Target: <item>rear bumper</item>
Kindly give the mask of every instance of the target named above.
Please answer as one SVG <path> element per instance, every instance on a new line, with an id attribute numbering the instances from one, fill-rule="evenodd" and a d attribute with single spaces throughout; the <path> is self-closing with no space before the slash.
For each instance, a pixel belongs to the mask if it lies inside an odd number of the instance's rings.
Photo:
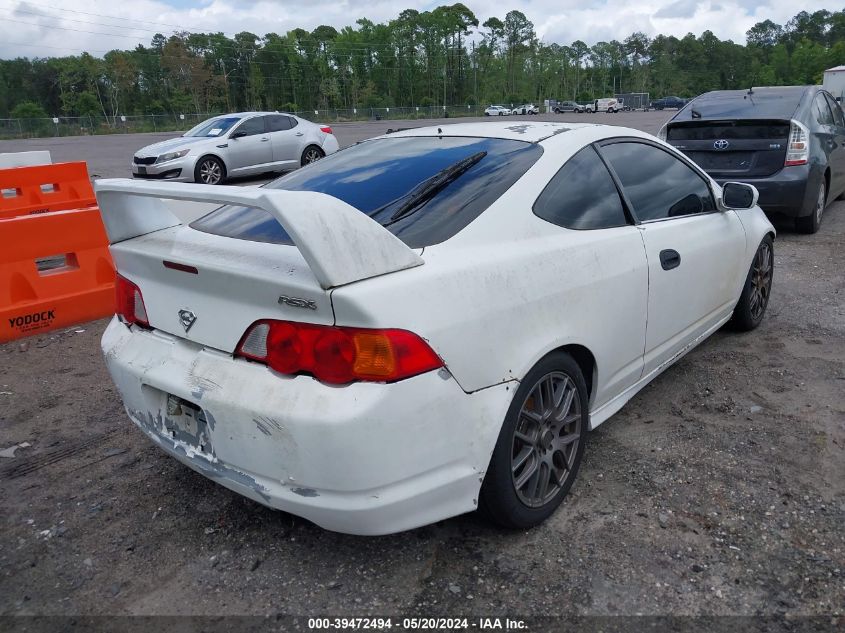
<path id="1" fill-rule="evenodd" d="M 326 134 L 322 144 L 322 148 L 325 154 L 328 155 L 335 153 L 339 150 L 339 143 L 336 137 L 332 134 Z"/>
<path id="2" fill-rule="evenodd" d="M 785 167 L 775 174 L 764 178 L 718 178 L 717 181 L 720 186 L 727 182 L 738 181 L 753 185 L 757 188 L 760 194 L 759 205 L 765 212 L 792 217 L 806 216 L 813 212 L 820 176 L 817 171 L 810 165 L 797 166 Z"/>
<path id="3" fill-rule="evenodd" d="M 431 372 L 393 384 L 361 383 L 332 388 L 306 376 L 286 377 L 275 374 L 269 369 L 158 331 L 131 330 L 115 317 L 103 335 L 102 345 L 107 365 L 131 419 L 157 446 L 194 470 L 259 503 L 301 516 L 327 529 L 356 534 L 383 534 L 402 531 L 476 509 L 478 492 L 513 391 L 507 384 L 466 395 L 446 370 Z M 202 422 L 186 423 L 167 404 L 169 394 L 200 408 Z"/>

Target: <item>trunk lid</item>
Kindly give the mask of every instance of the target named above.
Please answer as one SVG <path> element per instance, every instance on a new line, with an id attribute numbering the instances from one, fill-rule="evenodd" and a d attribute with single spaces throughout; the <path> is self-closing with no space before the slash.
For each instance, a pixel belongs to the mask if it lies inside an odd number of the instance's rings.
<path id="1" fill-rule="evenodd" d="M 329 292 L 335 287 L 424 264 L 420 256 L 381 225 L 345 202 L 322 193 L 241 187 L 142 182 L 122 179 L 96 181 L 96 194 L 111 245 L 110 249 L 117 272 L 140 288 L 150 327 L 231 353 L 249 326 L 259 319 L 279 319 L 329 325 L 335 322 Z M 268 212 L 294 240 L 292 245 L 248 241 L 200 231 L 182 225 L 164 200 L 240 205 L 258 208 Z"/>
<path id="2" fill-rule="evenodd" d="M 790 120 L 753 120 L 699 120 L 669 123 L 666 129 L 666 141 L 683 152 L 714 178 L 723 179 L 770 176 L 784 167 L 790 129 Z"/>
<path id="3" fill-rule="evenodd" d="M 151 327 L 231 354 L 251 324 L 260 319 L 279 319 L 329 325 L 335 321 L 328 290 L 322 289 L 297 247 L 243 241 L 214 235 L 179 226 L 162 230 L 112 245 L 111 251 L 117 271 L 140 288 Z M 188 321 L 194 319 L 190 325 L 183 324 L 184 310 Z M 190 267 L 197 270 L 188 272 L 183 267 Z"/>

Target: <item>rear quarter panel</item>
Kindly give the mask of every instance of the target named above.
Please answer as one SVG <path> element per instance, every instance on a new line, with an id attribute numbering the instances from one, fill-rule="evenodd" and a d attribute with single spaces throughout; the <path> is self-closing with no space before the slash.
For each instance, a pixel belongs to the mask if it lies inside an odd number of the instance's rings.
<path id="1" fill-rule="evenodd" d="M 541 220 L 532 213 L 532 204 L 548 181 L 577 149 L 608 134 L 606 127 L 594 126 L 559 135 L 544 147 L 544 155 L 509 191 L 470 225 L 443 244 L 425 247 L 423 266 L 334 289 L 331 296 L 338 325 L 405 328 L 423 336 L 442 357 L 464 391 L 470 392 L 507 381 L 520 380 L 539 359 L 560 346 L 574 343 L 588 348 L 597 361 L 592 404 L 597 407 L 640 378 L 648 291 L 644 249 L 637 229 L 631 226 L 599 231 L 570 231 Z"/>

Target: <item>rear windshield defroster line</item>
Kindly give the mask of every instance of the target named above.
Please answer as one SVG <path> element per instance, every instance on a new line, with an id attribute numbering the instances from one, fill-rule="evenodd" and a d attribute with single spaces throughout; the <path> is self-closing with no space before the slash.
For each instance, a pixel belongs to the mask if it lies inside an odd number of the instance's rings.
<path id="1" fill-rule="evenodd" d="M 340 199 L 376 220 L 410 247 L 418 248 L 443 242 L 467 226 L 516 182 L 543 155 L 540 145 L 514 140 L 468 137 L 401 137 L 371 140 L 358 144 L 284 176 L 265 186 L 274 189 L 321 192 Z M 192 223 L 194 229 L 232 238 L 279 244 L 293 244 L 291 238 L 268 212 L 252 207 L 228 205 L 218 209 Z M 420 204 L 413 212 L 391 219 L 413 191 L 440 172 L 482 153 L 471 165 Z"/>

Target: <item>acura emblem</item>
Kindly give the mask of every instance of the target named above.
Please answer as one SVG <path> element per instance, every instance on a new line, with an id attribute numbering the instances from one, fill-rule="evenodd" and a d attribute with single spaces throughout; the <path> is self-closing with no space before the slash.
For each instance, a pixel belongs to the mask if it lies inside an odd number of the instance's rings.
<path id="1" fill-rule="evenodd" d="M 195 314 L 189 310 L 183 309 L 178 312 L 180 322 L 184 329 L 186 333 L 191 329 L 197 318 Z"/>
<path id="2" fill-rule="evenodd" d="M 716 140 L 713 145 L 714 148 L 718 150 L 723 150 L 728 148 L 729 147 L 729 143 L 728 141 L 724 139 L 719 139 L 721 140 Z"/>

